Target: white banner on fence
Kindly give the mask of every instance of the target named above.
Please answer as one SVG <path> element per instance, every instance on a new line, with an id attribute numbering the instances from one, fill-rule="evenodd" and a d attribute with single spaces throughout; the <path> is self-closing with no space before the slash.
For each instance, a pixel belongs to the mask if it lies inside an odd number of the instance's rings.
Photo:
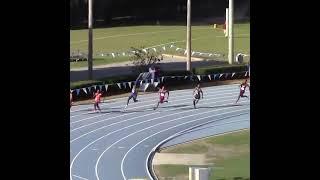
<path id="1" fill-rule="evenodd" d="M 105 87 L 106 91 L 105 89 L 106 93 L 108 89 L 108 84 L 106 84 Z"/>
<path id="2" fill-rule="evenodd" d="M 232 73 L 232 78 L 235 74 L 236 73 Z"/>
<path id="3" fill-rule="evenodd" d="M 131 83 L 133 82 L 128 82 L 128 84 L 131 90 Z"/>
<path id="4" fill-rule="evenodd" d="M 200 82 L 201 80 L 201 76 L 199 75 L 197 75 L 197 77 L 199 80 Z"/>
<path id="5" fill-rule="evenodd" d="M 144 90 L 145 92 L 148 87 L 149 87 L 150 83 L 146 83 L 145 86 Z"/>
<path id="6" fill-rule="evenodd" d="M 88 94 L 86 90 L 86 88 L 82 88 L 83 91 L 87 94 Z"/>
<path id="7" fill-rule="evenodd" d="M 121 85 L 122 84 L 118 83 L 117 84 L 119 88 L 120 89 L 121 89 Z"/>
<path id="8" fill-rule="evenodd" d="M 222 74 L 224 73 L 220 74 L 219 78 L 220 78 L 224 75 Z"/>
<path id="9" fill-rule="evenodd" d="M 161 78 L 163 83 L 164 80 L 164 77 Z"/>
<path id="10" fill-rule="evenodd" d="M 208 75 L 208 77 L 211 81 L 211 75 Z"/>

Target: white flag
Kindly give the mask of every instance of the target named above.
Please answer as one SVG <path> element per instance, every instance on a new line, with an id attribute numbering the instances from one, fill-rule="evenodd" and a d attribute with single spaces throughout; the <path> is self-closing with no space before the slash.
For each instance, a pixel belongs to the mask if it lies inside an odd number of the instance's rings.
<path id="1" fill-rule="evenodd" d="M 76 89 L 76 94 L 79 95 L 80 89 Z"/>
<path id="2" fill-rule="evenodd" d="M 128 84 L 131 90 L 131 83 L 133 82 L 128 82 Z"/>
<path id="3" fill-rule="evenodd" d="M 123 85 L 126 90 L 126 82 L 124 82 Z"/>
<path id="4" fill-rule="evenodd" d="M 125 56 L 125 52 L 123 52 L 122 55 Z"/>
<path id="5" fill-rule="evenodd" d="M 115 58 L 115 54 L 113 53 L 111 53 L 113 57 L 114 58 Z"/>
<path id="6" fill-rule="evenodd" d="M 164 51 L 166 50 L 164 45 L 162 48 Z"/>
<path id="7" fill-rule="evenodd" d="M 208 75 L 208 76 L 211 81 L 211 75 Z"/>
<path id="8" fill-rule="evenodd" d="M 248 72 L 249 71 L 246 71 L 245 76 L 246 77 Z"/>
<path id="9" fill-rule="evenodd" d="M 143 83 L 143 80 L 140 81 L 140 87 Z"/>
<path id="10" fill-rule="evenodd" d="M 198 75 L 197 76 L 199 80 L 200 81 L 201 81 L 201 77 L 202 76 Z"/>
<path id="11" fill-rule="evenodd" d="M 176 52 L 177 51 L 181 48 L 176 48 Z"/>
<path id="12" fill-rule="evenodd" d="M 232 73 L 232 78 L 235 74 L 236 73 Z"/>
<path id="13" fill-rule="evenodd" d="M 162 77 L 162 83 L 164 81 L 164 77 Z"/>
<path id="14" fill-rule="evenodd" d="M 192 54 L 192 56 L 196 53 L 193 51 Z"/>
<path id="15" fill-rule="evenodd" d="M 147 53 L 147 50 L 145 49 L 142 50 L 146 53 Z"/>
<path id="16" fill-rule="evenodd" d="M 108 89 L 108 84 L 105 84 L 105 87 L 106 91 L 105 89 L 106 93 Z"/>
<path id="17" fill-rule="evenodd" d="M 121 89 L 121 85 L 122 84 L 118 83 L 117 84 L 119 88 L 120 89 Z"/>
<path id="18" fill-rule="evenodd" d="M 174 46 L 175 45 L 171 45 L 170 48 L 173 48 Z"/>
<path id="19" fill-rule="evenodd" d="M 219 78 L 220 78 L 224 75 L 222 74 L 224 73 L 220 74 Z"/>
<path id="20" fill-rule="evenodd" d="M 209 55 L 210 56 L 212 56 L 211 52 Z"/>
<path id="21" fill-rule="evenodd" d="M 156 48 L 154 48 L 153 49 L 156 53 Z"/>
<path id="22" fill-rule="evenodd" d="M 184 54 L 187 54 L 187 50 L 185 50 Z"/>
<path id="23" fill-rule="evenodd" d="M 82 88 L 85 93 L 88 94 L 86 90 L 86 88 Z"/>
<path id="24" fill-rule="evenodd" d="M 184 79 L 187 79 L 188 76 L 185 76 Z"/>
<path id="25" fill-rule="evenodd" d="M 159 83 L 160 82 L 154 82 L 154 86 L 157 87 Z"/>
<path id="26" fill-rule="evenodd" d="M 145 86 L 144 91 L 146 91 L 150 84 L 151 83 L 146 83 Z"/>

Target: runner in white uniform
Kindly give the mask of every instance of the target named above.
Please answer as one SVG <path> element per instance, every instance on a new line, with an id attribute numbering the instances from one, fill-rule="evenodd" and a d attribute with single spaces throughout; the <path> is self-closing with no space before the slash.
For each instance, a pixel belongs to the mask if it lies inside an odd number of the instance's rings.
<path id="1" fill-rule="evenodd" d="M 200 84 L 198 84 L 194 90 L 193 93 L 193 102 L 194 108 L 196 108 L 196 104 L 199 102 L 200 96 L 200 92 L 202 96 L 201 96 L 203 99 L 203 92 L 201 88 L 200 89 Z"/>

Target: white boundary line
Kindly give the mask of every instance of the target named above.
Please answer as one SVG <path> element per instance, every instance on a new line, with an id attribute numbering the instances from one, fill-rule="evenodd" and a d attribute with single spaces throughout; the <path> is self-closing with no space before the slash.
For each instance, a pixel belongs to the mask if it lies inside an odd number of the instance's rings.
<path id="1" fill-rule="evenodd" d="M 153 179 L 148 169 L 148 160 L 152 152 L 154 152 L 156 148 L 157 148 L 163 143 L 171 139 L 173 139 L 177 136 L 181 134 L 182 132 L 187 131 L 187 130 L 192 128 L 193 127 L 186 129 L 176 133 L 163 140 L 160 142 L 149 152 L 147 157 L 145 161 L 145 167 L 147 171 L 148 175 L 151 179 Z M 226 124 L 232 124 L 232 123 L 245 121 L 247 120 L 235 120 L 237 121 L 233 121 L 219 124 L 215 125 L 212 125 L 212 127 L 216 126 L 220 126 Z M 242 131 L 243 129 L 242 130 L 238 130 L 226 132 L 227 133 L 222 133 L 215 135 L 207 137 L 207 138 L 211 137 L 219 136 L 222 135 L 235 132 Z M 194 140 L 205 139 L 207 139 L 205 138 L 199 138 L 197 139 Z M 219 119 L 224 119 L 225 117 L 221 118 Z M 152 166 L 152 171 L 154 172 L 153 168 Z M 190 141 L 189 141 L 185 143 L 192 142 Z M 233 114 L 232 117 L 234 116 Z M 247 129 L 246 127 L 245 129 Z M 194 141 L 193 139 L 192 141 Z"/>
<path id="2" fill-rule="evenodd" d="M 158 111 L 155 112 L 150 114 L 146 114 L 139 116 L 138 116 L 124 120 L 109 124 L 110 125 L 101 126 L 103 127 L 96 128 L 90 131 L 79 136 L 78 137 L 71 140 L 70 143 L 72 143 L 76 140 L 77 140 L 82 137 L 86 135 L 90 134 L 98 130 L 108 127 L 118 124 L 128 121 L 130 121 L 134 119 L 138 119 L 144 117 L 161 113 Z M 115 118 L 108 118 L 90 124 L 84 125 L 80 127 L 73 129 L 72 131 L 88 126 L 94 124 L 106 121 Z M 184 107 L 176 108 L 168 110 L 162 111 L 163 112 L 168 112 L 173 111 L 179 109 L 186 108 Z M 208 100 L 221 99 L 230 98 L 228 97 L 224 97 L 222 98 L 216 98 L 206 99 Z M 218 102 L 227 102 L 232 100 L 228 99 L 227 100 L 219 101 L 215 101 Z M 179 112 L 177 113 L 170 114 L 173 115 L 182 113 L 184 112 Z M 203 104 L 210 104 L 208 103 L 200 103 Z M 149 122 L 147 121 L 141 121 L 144 122 Z M 184 103 L 179 103 L 182 104 L 186 104 Z M 233 96 L 231 97 L 235 97 L 237 96 Z"/>
<path id="3" fill-rule="evenodd" d="M 135 113 L 127 113 L 129 114 L 124 114 L 117 116 L 111 117 L 104 119 L 92 122 L 93 123 L 86 124 L 72 129 L 72 130 L 69 131 L 72 132 L 78 129 L 92 125 L 98 123 L 107 121 L 113 119 L 121 117 L 128 115 L 131 115 Z M 237 97 L 234 95 L 238 93 L 236 92 L 233 92 L 229 93 L 225 93 L 220 95 L 231 95 L 229 96 L 224 96 L 216 98 L 212 98 L 203 100 L 203 101 L 212 100 L 220 99 L 224 99 L 232 97 Z M 136 116 L 136 118 L 139 118 L 151 115 L 156 114 L 159 112 L 157 111 L 153 111 L 153 113 L 148 113 L 140 116 Z M 182 100 L 177 100 L 174 102 L 183 101 L 182 103 L 171 104 L 171 106 L 182 105 L 186 104 L 185 101 L 185 99 L 180 99 Z M 172 109 L 163 111 L 161 112 L 168 112 L 173 111 L 180 108 L 176 108 Z M 210 96 L 205 96 L 208 97 L 217 97 L 214 95 L 208 95 Z M 129 119 L 122 121 L 117 121 L 119 122 L 117 123 L 122 122 L 129 120 Z M 151 105 L 155 105 L 153 104 L 148 104 Z M 192 100 L 191 98 L 190 100 Z M 147 104 L 146 106 L 148 106 Z M 132 119 L 131 117 L 130 119 Z M 232 95 L 234 96 L 231 96 Z"/>
<path id="4" fill-rule="evenodd" d="M 70 167 L 70 180 L 72 180 L 72 176 L 71 175 L 72 171 L 72 167 L 74 163 L 77 158 L 82 152 L 83 151 L 91 145 L 96 142 L 103 138 L 121 130 L 126 129 L 133 126 L 146 122 L 154 120 L 159 119 L 173 115 L 184 113 L 192 111 L 196 111 L 200 109 L 193 109 L 191 110 L 185 111 L 177 113 L 175 113 L 163 116 L 150 119 L 146 121 L 141 122 L 128 126 L 125 127 L 109 133 L 96 139 L 88 144 L 79 151 L 75 156 L 71 162 Z M 223 108 L 214 110 L 208 112 L 212 112 L 221 110 L 230 108 L 234 108 L 233 107 L 229 107 L 227 108 Z M 212 102 L 208 102 L 210 103 L 201 103 L 204 104 L 212 104 Z M 231 103 L 227 104 L 222 104 L 225 105 L 230 105 Z M 200 113 L 198 114 L 202 114 L 204 113 Z M 187 117 L 189 116 L 184 116 Z"/>
<path id="5" fill-rule="evenodd" d="M 174 121 L 175 121 L 189 117 L 195 116 L 197 115 L 201 115 L 205 114 L 210 113 L 224 109 L 228 109 L 233 108 L 235 107 L 226 107 L 228 108 L 223 108 L 218 110 L 214 110 L 205 112 L 197 113 L 199 114 L 194 114 L 187 116 L 185 116 L 177 118 L 167 121 L 162 122 L 157 124 L 152 125 L 134 132 L 124 137 L 123 137 L 106 148 L 100 155 L 97 161 L 96 160 L 95 170 L 96 176 L 98 180 L 99 180 L 98 173 L 98 165 L 100 161 L 100 160 L 104 154 L 106 152 L 112 147 L 119 142 L 135 134 L 159 125 L 168 123 Z M 225 113 L 219 114 L 218 114 L 211 116 L 190 121 L 181 124 L 168 128 L 171 129 L 178 126 L 188 123 L 204 119 L 209 117 L 213 117 L 219 115 L 226 114 L 230 113 L 230 111 Z M 164 130 L 162 130 L 156 133 L 157 134 L 164 131 Z M 243 109 L 246 110 L 248 109 Z M 237 111 L 239 111 L 238 109 Z M 168 129 L 164 129 L 166 130 Z"/>
<path id="6" fill-rule="evenodd" d="M 126 179 L 124 175 L 123 168 L 123 166 L 124 160 L 129 152 L 138 145 L 147 139 L 165 131 L 181 126 L 185 124 L 186 124 L 197 121 L 204 119 L 210 118 L 213 117 L 220 115 L 227 114 L 234 112 L 242 111 L 247 110 L 249 110 L 249 107 L 248 109 L 244 109 L 233 111 L 229 111 L 225 113 L 222 113 L 214 115 L 207 116 L 202 118 L 185 122 L 181 124 L 176 125 L 166 129 L 164 129 L 145 138 L 139 142 L 129 149 L 123 158 L 121 162 L 121 170 L 123 178 Z M 182 119 L 186 117 L 181 117 L 176 119 Z M 134 132 L 133 134 L 130 134 L 130 136 L 136 133 L 138 132 Z M 211 113 L 211 111 L 207 112 L 204 114 L 208 113 Z M 160 122 L 159 124 L 153 125 L 155 126 L 161 124 Z M 153 126 L 151 126 L 147 128 L 148 129 L 149 128 Z M 140 131 L 147 129 L 143 129 Z M 191 116 L 193 116 L 192 114 Z M 189 116 L 185 116 L 187 117 Z M 216 119 L 215 121 L 217 121 Z M 167 121 L 166 122 L 167 124 Z"/>
<path id="7" fill-rule="evenodd" d="M 234 83 L 236 84 L 221 85 L 217 86 L 203 87 L 205 88 L 201 88 L 206 91 L 209 90 L 223 90 L 228 89 L 232 87 L 238 87 L 239 85 L 239 83 Z M 180 94 L 186 92 L 193 91 L 193 88 L 188 88 L 190 89 L 184 89 L 171 91 L 169 92 Z M 138 98 L 145 100 L 145 99 L 154 98 L 153 95 L 158 93 L 156 92 L 154 93 L 153 93 L 141 95 L 139 97 L 141 96 L 143 98 Z M 70 113 L 77 112 L 85 110 L 88 110 L 92 108 L 87 107 L 85 108 L 79 109 L 72 111 L 70 111 Z M 128 97 L 124 97 L 112 99 L 109 100 L 115 101 L 120 100 L 120 101 L 122 100 L 126 101 Z M 111 102 L 113 103 L 108 103 L 108 105 L 116 103 L 119 103 L 117 102 Z M 79 105 L 82 106 L 89 106 L 89 105 Z M 101 107 L 107 106 L 105 105 L 101 105 Z"/>

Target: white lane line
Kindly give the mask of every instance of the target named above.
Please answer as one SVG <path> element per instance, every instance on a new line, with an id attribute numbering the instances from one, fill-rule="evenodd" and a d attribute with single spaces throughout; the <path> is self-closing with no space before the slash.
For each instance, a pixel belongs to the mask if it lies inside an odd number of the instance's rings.
<path id="1" fill-rule="evenodd" d="M 194 114 L 177 118 L 167 121 L 166 121 L 152 125 L 134 132 L 124 137 L 123 137 L 110 145 L 101 153 L 96 162 L 95 167 L 95 173 L 97 180 L 99 180 L 98 171 L 98 165 L 100 161 L 100 160 L 105 153 L 112 147 L 116 144 L 124 139 L 125 139 L 135 134 L 143 131 L 147 129 L 149 129 L 153 127 L 158 126 L 162 124 L 164 124 L 175 121 L 182 119 L 186 119 L 185 118 L 194 116 L 201 115 L 214 112 L 219 110 L 213 110 L 211 111 L 203 112 L 196 114 Z M 226 107 L 228 108 L 224 108 L 220 109 L 220 110 L 225 109 L 230 109 L 235 107 Z M 202 118 L 194 120 L 191 122 L 201 120 Z M 222 113 L 222 114 L 226 114 L 227 113 Z M 197 110 L 196 108 L 194 111 Z M 222 115 L 221 114 L 217 114 L 220 115 Z M 231 112 L 226 112 L 229 113 Z M 184 122 L 183 124 L 185 124 Z M 175 127 L 174 125 L 173 127 Z M 160 132 L 162 132 L 161 130 Z"/>
<path id="2" fill-rule="evenodd" d="M 128 115 L 131 115 L 131 117 L 133 113 L 127 113 L 129 114 L 125 114 L 117 116 L 111 117 L 104 119 L 96 121 L 80 126 L 76 128 L 74 128 L 69 132 L 74 132 L 76 130 L 89 126 L 102 122 L 108 121 L 114 119 Z M 235 97 L 236 92 L 232 93 L 228 93 L 220 94 L 221 95 L 230 95 L 228 96 L 223 96 L 216 98 L 212 98 L 208 99 L 208 97 L 217 97 L 214 95 L 206 95 L 206 99 L 202 101 L 204 102 L 208 100 L 215 100 L 228 98 L 233 97 Z M 178 102 L 182 101 L 182 103 L 169 104 L 172 106 L 184 105 L 186 104 L 185 99 L 179 99 L 181 100 L 171 101 L 174 102 Z M 140 116 L 136 116 L 135 118 L 139 118 L 155 114 L 156 114 L 160 111 L 153 111 L 153 113 L 148 113 Z M 171 109 L 163 111 L 161 112 L 166 112 L 175 110 L 180 108 L 173 108 L 175 109 Z M 129 119 L 122 121 L 118 121 L 118 123 L 123 122 L 125 122 L 129 120 Z M 235 96 L 231 96 L 232 95 L 233 95 Z M 191 103 L 191 98 L 190 101 Z M 150 103 L 149 105 L 151 105 Z"/>
<path id="3" fill-rule="evenodd" d="M 137 112 L 131 112 L 127 110 L 139 109 L 142 107 L 147 107 L 153 105 L 155 105 L 158 99 L 158 95 L 156 98 L 156 96 L 151 99 L 152 100 L 146 101 L 141 101 L 137 102 L 136 106 L 132 107 L 126 109 L 127 114 L 124 114 L 127 115 L 137 114 Z M 175 96 L 170 98 L 170 102 L 180 101 L 175 99 L 185 99 L 185 97 L 189 97 L 190 97 L 190 103 L 192 100 L 192 95 L 188 94 L 191 92 L 185 92 L 187 93 L 182 93 L 178 95 L 180 96 Z M 70 125 L 76 123 L 91 119 L 98 117 L 109 115 L 109 113 L 102 113 L 104 114 L 94 115 L 96 116 L 91 116 L 78 120 L 70 122 Z M 204 96 L 211 95 L 217 95 L 221 96 L 223 92 L 234 92 L 237 90 L 233 89 L 229 89 L 231 90 L 216 91 L 207 93 L 205 91 Z M 110 107 L 113 108 L 124 108 L 123 104 L 122 106 Z M 122 117 L 123 115 L 119 115 L 118 117 Z M 143 106 L 138 106 L 141 104 Z M 186 94 L 188 95 L 183 95 Z M 151 102 L 153 103 L 150 103 Z M 146 104 L 147 103 L 149 104 Z"/>
<path id="4" fill-rule="evenodd" d="M 211 90 L 222 90 L 231 89 L 233 87 L 238 87 L 239 84 L 237 83 L 238 84 L 226 85 L 221 85 L 217 87 L 217 86 L 206 87 L 202 88 L 202 89 L 206 91 Z M 141 95 L 140 94 L 139 99 L 144 100 L 151 98 L 153 98 L 154 94 L 156 94 L 156 92 L 154 93 L 147 94 Z M 122 102 L 126 102 L 126 101 L 128 97 L 120 97 L 122 98 L 109 99 L 113 101 L 118 101 L 119 99 L 119 102 L 113 102 L 107 104 L 109 105 L 114 104 L 124 101 Z M 175 90 L 170 92 L 174 93 L 171 95 L 179 94 L 191 91 L 193 91 L 192 87 L 191 89 Z M 93 105 L 79 105 L 82 106 L 89 106 L 87 107 L 82 109 L 78 109 L 76 110 L 70 111 L 71 113 L 76 112 L 82 111 L 85 110 L 89 110 L 93 108 L 89 108 Z M 102 104 L 101 107 L 107 106 Z"/>
<path id="5" fill-rule="evenodd" d="M 76 177 L 83 180 L 89 180 L 89 179 L 81 177 L 82 176 L 78 176 L 73 174 L 72 176 Z"/>
<path id="6" fill-rule="evenodd" d="M 92 39 L 94 40 L 98 40 L 110 38 L 125 37 L 139 35 L 153 34 L 157 34 L 167 32 L 172 32 L 185 31 L 185 29 L 181 29 L 177 30 L 173 30 L 159 31 L 143 32 L 139 33 L 123 34 L 108 36 L 104 36 Z M 86 40 L 72 41 L 71 40 L 70 44 L 78 44 L 86 42 L 88 42 L 87 38 Z M 204 28 L 193 28 L 193 30 L 198 30 L 211 29 L 207 27 L 206 27 Z"/>
<path id="7" fill-rule="evenodd" d="M 145 101 L 140 104 L 144 104 L 141 106 L 137 105 L 133 107 L 129 108 L 122 112 L 127 112 L 127 113 L 120 115 L 116 116 L 112 116 L 112 118 L 114 118 L 126 116 L 130 116 L 140 113 L 138 112 L 130 112 L 130 110 L 139 109 L 140 109 L 143 107 L 147 107 L 151 108 L 151 107 L 155 106 L 156 103 L 158 99 L 154 99 L 156 100 L 146 101 Z M 170 106 L 179 105 L 175 103 L 173 104 L 171 103 L 176 102 L 185 101 L 186 99 L 190 100 L 190 104 L 192 101 L 192 96 L 190 95 L 184 95 L 186 96 L 182 96 L 171 98 L 170 99 Z M 225 90 L 227 91 L 222 91 L 218 92 L 203 94 L 207 97 L 215 96 L 220 95 L 218 96 L 233 94 L 237 92 L 238 94 L 238 91 L 232 90 Z M 90 116 L 86 118 L 81 119 L 76 121 L 70 122 L 70 125 L 88 120 L 97 118 L 98 117 L 107 116 L 111 114 L 109 113 L 104 113 L 94 116 Z M 224 92 L 230 92 L 228 93 L 222 93 Z M 152 102 L 150 103 L 146 104 L 147 102 Z M 208 98 L 204 99 L 206 100 Z M 71 133 L 73 131 L 72 129 Z M 144 111 L 146 110 L 145 108 Z M 218 97 L 217 99 L 219 99 Z M 112 108 L 114 108 L 113 106 Z M 149 109 L 151 110 L 153 109 Z M 179 100 L 176 100 L 177 99 Z"/>
<path id="8" fill-rule="evenodd" d="M 136 109 L 140 107 L 144 107 L 152 104 L 149 104 L 145 105 L 145 103 L 150 102 L 154 102 L 154 105 L 158 99 L 158 95 L 159 94 L 155 93 L 151 96 L 147 98 L 141 98 L 137 99 L 139 100 L 134 107 L 130 107 L 126 110 L 129 110 Z M 192 92 L 190 91 L 185 91 L 187 92 L 182 92 L 178 94 L 171 94 L 171 100 L 174 99 L 172 100 L 178 99 L 182 97 L 192 97 Z M 222 88 L 224 89 L 213 91 L 209 91 L 205 90 L 204 93 L 204 95 L 209 94 L 218 94 L 222 92 L 236 91 L 236 89 L 232 88 Z M 83 120 L 90 119 L 97 117 L 99 117 L 104 115 L 106 114 L 102 114 L 102 115 L 91 116 L 86 118 L 74 121 L 71 122 L 71 124 L 75 123 L 80 122 Z M 126 103 L 126 101 L 121 102 L 113 103 L 114 105 L 117 104 L 122 104 L 119 106 L 111 107 L 109 108 L 124 108 L 124 106 Z M 78 114 L 70 117 L 72 117 L 86 115 L 91 114 L 86 112 L 87 113 Z M 139 106 L 140 104 L 144 104 L 143 106 Z M 110 106 L 111 106 L 111 103 L 107 105 Z M 103 105 L 100 106 L 103 107 Z M 206 93 L 207 92 L 209 93 Z"/>
<path id="9" fill-rule="evenodd" d="M 139 132 L 141 132 L 147 129 L 149 129 L 153 127 L 173 121 L 190 117 L 197 115 L 205 114 L 214 112 L 215 110 L 212 111 L 204 112 L 187 116 L 182 117 L 173 119 L 174 120 L 167 121 L 150 126 L 140 130 L 132 133 L 120 139 L 111 145 L 104 151 L 102 153 L 99 157 L 96 163 L 95 169 L 96 171 L 96 176 L 98 180 L 99 180 L 98 173 L 97 171 L 99 162 L 101 158 L 107 150 L 115 144 Z M 217 114 L 208 116 L 194 120 L 185 122 L 181 124 L 176 125 L 166 129 L 159 131 L 156 133 L 144 139 L 144 140 L 151 137 L 156 135 L 160 133 L 179 126 L 193 122 L 208 118 L 213 117 L 220 115 L 228 114 L 234 112 L 248 110 L 250 109 L 240 109 L 242 110 L 231 111 L 224 113 Z M 125 158 L 128 153 L 126 153 L 125 157 L 122 159 L 121 164 L 121 170 L 123 178 L 126 179 L 123 172 L 123 163 Z M 129 152 L 135 147 L 136 147 L 136 145 L 131 148 L 130 148 Z M 230 108 L 229 106 L 228 110 Z M 142 141 L 139 143 L 140 144 Z"/>
<path id="10" fill-rule="evenodd" d="M 141 119 L 139 118 L 161 113 L 158 111 L 155 112 L 150 114 L 146 114 L 139 116 L 138 116 L 124 120 L 109 124 L 110 125 L 101 126 L 103 127 L 96 128 L 90 131 L 79 136 L 78 137 L 71 140 L 70 143 L 73 143 L 74 141 L 79 139 L 82 138 L 82 137 L 104 128 L 113 126 L 114 125 L 129 121 L 133 120 L 134 119 Z M 161 112 L 168 112 L 184 108 L 185 107 L 179 107 L 181 108 L 176 108 L 163 111 Z M 217 101 L 214 103 L 218 103 L 232 101 L 229 99 L 221 101 Z M 228 97 L 223 97 L 221 98 L 217 98 L 205 99 L 208 100 L 221 99 L 230 98 Z M 112 118 L 108 118 L 106 119 L 105 119 L 95 122 L 94 123 L 97 123 L 109 120 Z M 88 124 L 77 128 L 82 128 L 88 126 L 88 125 L 92 125 L 93 123 L 90 124 Z M 177 113 L 170 114 L 173 115 L 182 113 L 184 112 L 179 112 Z M 200 103 L 203 104 L 209 104 L 207 103 Z M 148 120 L 146 121 L 141 121 L 144 122 L 148 122 Z M 180 104 L 185 104 L 184 102 Z M 231 96 L 234 97 L 236 98 L 236 96 Z M 73 129 L 73 130 L 77 130 L 78 129 Z M 179 105 L 178 103 L 177 105 Z"/>
<path id="11" fill-rule="evenodd" d="M 139 101 L 135 104 L 142 104 L 145 102 L 150 102 L 150 100 L 156 101 L 158 97 L 156 96 L 158 95 L 156 92 L 154 93 L 142 96 L 142 99 L 139 95 Z M 124 106 L 126 103 L 128 97 L 124 97 L 126 98 L 121 98 L 125 101 L 111 102 L 113 103 L 103 104 L 99 107 L 109 106 L 117 104 L 122 104 L 119 106 L 115 106 L 118 108 L 124 107 Z M 171 95 L 172 95 L 175 99 L 182 96 L 179 95 L 186 94 L 192 94 L 193 90 L 185 90 L 187 91 L 179 92 L 173 91 Z M 219 92 L 222 92 L 230 90 L 235 90 L 234 87 L 230 87 L 226 88 L 220 88 L 216 89 L 216 91 L 212 91 L 217 93 Z M 92 114 L 92 112 L 87 112 L 85 113 L 78 114 L 71 116 L 69 117 L 71 118 L 76 117 L 78 116 Z M 203 89 L 205 92 L 209 90 L 203 88 Z M 89 108 L 85 110 L 90 110 L 90 108 Z M 211 92 L 210 90 L 209 92 Z M 115 108 L 114 106 L 113 108 Z M 73 122 L 75 122 L 74 120 Z"/>
<path id="12" fill-rule="evenodd" d="M 200 109 L 191 109 L 193 110 L 185 111 L 181 112 L 167 115 L 155 118 L 153 118 L 149 120 L 138 123 L 122 128 L 115 131 L 113 131 L 109 133 L 94 140 L 81 149 L 75 156 L 72 160 L 70 166 L 70 179 L 72 180 L 72 178 L 71 174 L 73 165 L 75 161 L 82 152 L 91 145 L 103 138 L 107 136 L 109 136 L 109 135 L 122 130 L 125 129 L 129 128 L 136 125 L 146 122 L 158 119 L 162 119 L 161 118 L 173 115 L 184 113 L 192 111 L 198 110 Z M 204 104 L 212 104 L 212 102 L 208 102 L 210 103 L 201 103 Z M 214 110 L 216 111 L 225 109 L 227 108 L 221 108 L 223 109 Z M 223 105 L 227 105 L 229 104 L 225 104 Z M 74 141 L 73 139 L 72 143 Z"/>
<path id="13" fill-rule="evenodd" d="M 148 169 L 148 160 L 152 152 L 155 151 L 155 148 L 159 147 L 162 143 L 167 141 L 184 132 L 185 131 L 186 131 L 186 129 L 185 129 L 174 134 L 165 139 L 160 142 L 150 151 L 149 152 L 146 158 L 145 163 L 145 167 L 149 177 L 152 179 L 152 177 Z M 214 126 L 221 126 L 226 124 L 230 124 L 240 122 L 245 121 L 247 120 L 237 120 L 235 121 L 231 121 L 224 123 L 217 124 Z M 235 116 L 236 115 L 230 115 L 229 118 L 231 118 Z M 223 118 L 219 118 L 218 120 L 221 119 L 226 119 L 226 117 L 221 117 Z M 151 169 L 155 175 L 155 173 L 154 170 L 151 166 Z M 221 134 L 216 134 L 218 135 L 214 135 L 214 136 L 218 136 Z M 212 122 L 217 121 L 217 120 L 213 120 Z M 192 127 L 190 128 L 187 129 L 187 130 L 192 128 L 194 128 Z M 228 134 L 226 133 L 220 133 L 223 134 Z M 231 131 L 234 132 L 238 132 L 236 131 Z M 241 115 L 244 113 L 239 114 Z M 212 135 L 211 137 L 213 137 Z"/>

